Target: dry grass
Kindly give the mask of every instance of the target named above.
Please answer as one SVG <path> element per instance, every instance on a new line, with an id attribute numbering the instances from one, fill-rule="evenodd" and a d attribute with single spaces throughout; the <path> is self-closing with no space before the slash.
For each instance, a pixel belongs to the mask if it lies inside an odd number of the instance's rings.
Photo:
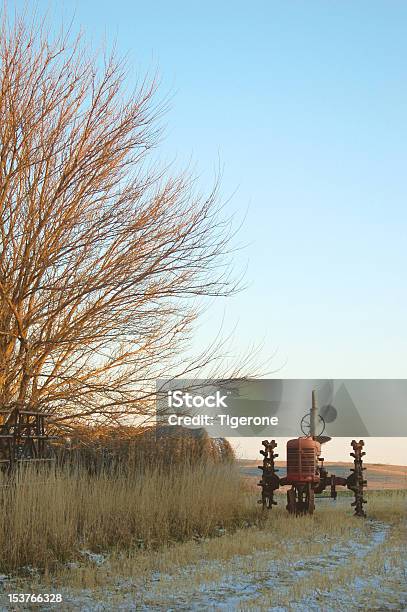
<path id="1" fill-rule="evenodd" d="M 321 591 L 321 606 L 328 608 L 337 596 L 336 591 L 349 592 L 356 577 L 365 585 L 357 591 L 357 602 L 363 607 L 386 588 L 386 604 L 399 604 L 403 595 L 400 578 L 403 574 L 403 543 L 405 539 L 406 492 L 369 492 L 368 513 L 373 522 L 353 517 L 348 497 L 320 505 L 313 516 L 295 517 L 287 515 L 282 498 L 279 507 L 263 514 L 255 502 L 258 496 L 243 487 L 239 474 L 232 465 L 206 465 L 132 474 L 104 472 L 94 477 L 84 472 L 52 471 L 47 474 L 21 473 L 15 485 L 2 490 L 1 504 L 0 557 L 3 572 L 29 565 L 44 569 L 40 574 L 12 579 L 8 590 L 15 592 L 63 592 L 65 610 L 74 610 L 101 602 L 115 609 L 136 600 L 148 607 L 162 607 L 170 601 L 185 605 L 209 588 L 222 600 L 240 584 L 256 584 L 255 592 L 244 600 L 239 606 L 246 610 L 267 610 L 272 605 L 279 605 L 288 610 L 292 603 L 314 597 L 317 589 Z M 367 551 L 361 556 L 345 553 L 344 562 L 335 567 L 328 564 L 338 547 L 348 546 L 350 541 Z M 371 548 L 372 524 L 380 522 L 389 526 L 385 541 Z M 84 549 L 106 553 L 99 560 L 83 553 Z M 274 582 L 270 587 L 270 569 L 277 572 L 283 585 Z M 297 573 L 298 565 L 306 571 Z"/>
<path id="2" fill-rule="evenodd" d="M 344 505 L 331 504 L 320 508 L 313 517 L 289 517 L 282 506 L 266 514 L 267 518 L 248 527 L 226 532 L 222 537 L 163 544 L 159 549 L 145 550 L 128 549 L 121 552 L 117 547 L 102 565 L 83 558 L 79 565 L 59 567 L 57 573 L 45 575 L 20 583 L 36 592 L 45 588 L 62 591 L 68 610 L 70 598 L 89 596 L 92 602 L 108 602 L 115 608 L 137 595 L 137 600 L 147 606 L 158 607 L 166 605 L 178 597 L 185 603 L 193 601 L 196 594 L 220 587 L 220 602 L 228 586 L 247 580 L 256 584 L 256 594 L 242 602 L 241 608 L 247 610 L 267 610 L 272 605 L 279 605 L 288 610 L 291 602 L 299 602 L 317 589 L 326 591 L 326 600 L 321 601 L 322 609 L 329 609 L 337 589 L 349 592 L 356 577 L 365 581 L 380 574 L 380 590 L 383 584 L 391 590 L 386 601 L 400 602 L 399 579 L 403 558 L 402 549 L 405 538 L 405 509 L 406 495 L 402 493 L 383 494 L 371 493 L 369 497 L 369 516 L 391 526 L 385 541 L 361 557 L 350 554 L 341 565 L 327 572 L 322 561 L 329 560 L 336 547 L 354 541 L 358 548 L 370 542 L 371 530 L 369 522 L 352 516 L 348 498 Z M 288 582 L 285 590 L 280 591 L 278 584 L 270 588 L 269 581 L 270 567 L 278 567 L 282 578 L 296 574 L 296 563 L 305 564 L 307 572 L 304 576 L 299 573 L 293 583 Z M 374 595 L 371 587 L 365 591 L 359 590 L 358 594 L 363 610 Z"/>
<path id="3" fill-rule="evenodd" d="M 134 471 L 139 465 L 156 469 L 157 466 L 202 463 L 216 463 L 231 462 L 235 460 L 234 452 L 229 442 L 224 438 L 212 439 L 204 429 L 190 429 L 182 427 L 159 425 L 152 427 L 113 426 L 81 427 L 77 424 L 70 436 L 69 444 L 67 445 L 62 431 L 60 443 L 55 443 L 54 447 L 60 463 L 80 463 L 95 471 L 110 469 L 111 465 L 120 466 L 124 469 L 130 469 Z"/>
<path id="4" fill-rule="evenodd" d="M 316 568 L 304 577 L 299 576 L 285 592 L 269 592 L 257 595 L 238 608 L 244 610 L 269 610 L 271 605 L 277 605 L 289 610 L 293 602 L 306 605 L 307 597 L 312 596 L 318 591 L 321 609 L 335 604 L 343 606 L 334 609 L 346 609 L 346 605 L 341 600 L 342 596 L 348 594 L 353 598 L 352 603 L 360 609 L 392 609 L 399 610 L 401 602 L 406 604 L 405 595 L 406 559 L 405 542 L 407 537 L 406 518 L 406 491 L 394 491 L 390 492 L 374 492 L 370 497 L 369 516 L 390 526 L 388 534 L 384 541 L 365 555 L 350 555 L 344 564 L 327 572 L 319 563 L 317 556 L 304 548 L 301 558 L 305 560 L 311 556 Z M 354 534 L 355 542 L 367 543 L 370 538 L 368 524 L 357 519 L 359 533 Z M 354 581 L 365 584 L 365 588 L 354 588 Z M 289 565 L 292 567 L 296 560 L 295 556 L 290 558 Z"/>
<path id="5" fill-rule="evenodd" d="M 0 571 L 13 571 L 28 565 L 43 569 L 52 568 L 55 564 L 77 558 L 80 550 L 107 551 L 143 548 L 154 549 L 164 544 L 213 534 L 219 527 L 235 528 L 245 519 L 259 514 L 248 493 L 243 490 L 240 477 L 233 465 L 202 464 L 196 467 L 186 465 L 165 470 L 159 469 L 131 473 L 103 471 L 91 477 L 85 470 L 53 469 L 47 472 L 28 469 L 23 470 L 12 480 L 3 479 L 0 489 Z"/>

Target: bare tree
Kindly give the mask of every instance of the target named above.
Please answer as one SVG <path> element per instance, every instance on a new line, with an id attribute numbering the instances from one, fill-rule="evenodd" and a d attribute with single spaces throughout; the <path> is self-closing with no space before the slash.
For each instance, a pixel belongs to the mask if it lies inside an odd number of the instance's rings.
<path id="1" fill-rule="evenodd" d="M 1 210 L 0 297 L 0 403 L 4 406 L 23 404 L 31 409 L 52 412 L 62 419 L 95 417 L 113 419 L 145 411 L 145 400 L 152 381 L 164 372 L 179 373 L 197 368 L 211 358 L 208 353 L 193 363 L 175 362 L 198 314 L 195 296 L 226 295 L 236 289 L 224 257 L 230 236 L 230 223 L 219 214 L 216 189 L 206 198 L 195 194 L 194 181 L 187 175 L 172 176 L 169 169 L 162 171 L 148 163 L 150 151 L 158 139 L 157 121 L 163 108 L 155 105 L 155 83 L 145 78 L 131 94 L 126 94 L 126 68 L 112 55 L 107 58 L 92 57 L 79 40 L 62 34 L 52 39 L 45 27 L 18 17 L 10 24 L 4 15 L 0 35 L 0 206 Z"/>

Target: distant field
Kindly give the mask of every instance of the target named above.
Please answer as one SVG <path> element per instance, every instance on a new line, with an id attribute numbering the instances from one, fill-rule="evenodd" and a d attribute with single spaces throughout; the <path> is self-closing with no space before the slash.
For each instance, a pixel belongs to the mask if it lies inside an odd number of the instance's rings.
<path id="1" fill-rule="evenodd" d="M 375 464 L 365 463 L 366 470 L 365 474 L 368 482 L 368 489 L 376 490 L 387 489 L 407 489 L 407 466 L 402 466 L 382 464 Z M 244 476 L 256 478 L 262 473 L 256 466 L 261 465 L 261 459 L 259 460 L 244 460 L 239 462 L 241 472 Z M 344 477 L 348 475 L 353 463 L 339 462 L 328 462 L 324 464 L 329 473 L 334 473 L 339 476 Z M 285 462 L 275 462 L 279 470 L 279 476 L 284 476 L 286 473 L 286 466 Z"/>

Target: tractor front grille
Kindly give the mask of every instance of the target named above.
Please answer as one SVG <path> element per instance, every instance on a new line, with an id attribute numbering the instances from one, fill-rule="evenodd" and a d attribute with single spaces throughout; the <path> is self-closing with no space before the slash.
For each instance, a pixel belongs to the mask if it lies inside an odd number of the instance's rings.
<path id="1" fill-rule="evenodd" d="M 316 457 L 313 449 L 288 449 L 287 456 L 287 475 L 294 474 L 300 477 L 313 477 L 316 473 Z"/>

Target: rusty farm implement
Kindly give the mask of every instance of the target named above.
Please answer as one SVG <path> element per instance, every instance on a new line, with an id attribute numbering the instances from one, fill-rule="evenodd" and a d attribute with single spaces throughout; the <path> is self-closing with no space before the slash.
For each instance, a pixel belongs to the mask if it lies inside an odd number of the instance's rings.
<path id="1" fill-rule="evenodd" d="M 49 426 L 47 422 L 47 414 L 21 409 L 15 407 L 9 410 L 0 410 L 0 467 L 10 469 L 20 464 L 30 462 L 45 462 L 53 460 L 53 453 L 50 442 L 57 437 L 50 435 Z"/>
<path id="2" fill-rule="evenodd" d="M 357 516 L 366 516 L 363 506 L 367 502 L 364 498 L 364 492 L 367 482 L 364 478 L 363 455 L 364 440 L 352 441 L 353 452 L 349 453 L 354 458 L 354 465 L 349 476 L 345 478 L 329 473 L 324 467 L 324 460 L 321 456 L 321 445 L 331 439 L 323 434 L 325 424 L 323 418 L 318 415 L 316 403 L 316 393 L 312 391 L 312 410 L 302 418 L 301 426 L 304 436 L 288 441 L 286 462 L 287 468 L 286 476 L 280 478 L 275 467 L 275 458 L 279 456 L 274 451 L 277 445 L 275 440 L 261 442 L 265 448 L 259 452 L 263 455 L 263 464 L 258 468 L 262 470 L 262 476 L 259 485 L 262 489 L 262 497 L 260 501 L 264 508 L 270 509 L 277 504 L 274 498 L 274 492 L 281 486 L 288 486 L 286 508 L 290 514 L 313 514 L 315 507 L 315 495 L 321 493 L 329 486 L 331 498 L 336 499 L 337 495 L 336 486 L 347 487 L 354 495 L 353 507 Z"/>

